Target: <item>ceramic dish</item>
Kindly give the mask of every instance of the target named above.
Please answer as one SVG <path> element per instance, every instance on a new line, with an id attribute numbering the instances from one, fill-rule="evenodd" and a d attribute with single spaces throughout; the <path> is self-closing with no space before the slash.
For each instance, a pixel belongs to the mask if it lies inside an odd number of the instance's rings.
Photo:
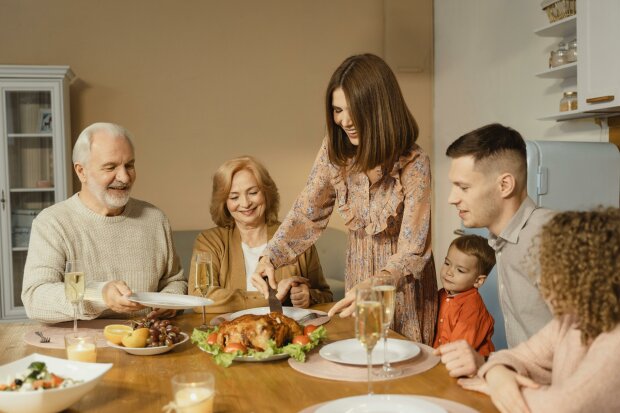
<path id="1" fill-rule="evenodd" d="M 128 297 L 129 300 L 143 305 L 148 307 L 164 309 L 186 309 L 211 305 L 213 302 L 212 300 L 200 297 L 187 295 L 150 292 L 138 292 L 140 293 L 135 293 Z"/>
<path id="2" fill-rule="evenodd" d="M 171 346 L 146 347 L 142 348 L 132 348 L 114 344 L 107 340 L 107 345 L 113 348 L 120 349 L 130 354 L 135 355 L 145 356 L 150 355 L 155 355 L 165 353 L 170 351 L 174 348 L 188 341 L 189 337 L 187 333 L 181 332 L 183 339 L 179 342 Z"/>
<path id="3" fill-rule="evenodd" d="M 315 413 L 449 413 L 442 407 L 429 401 L 414 396 L 377 394 L 375 395 L 370 395 L 349 397 L 335 400 L 327 403 L 316 409 Z"/>
<path id="4" fill-rule="evenodd" d="M 82 382 L 66 388 L 50 389 L 42 391 L 9 392 L 0 390 L 0 411 L 6 413 L 50 413 L 65 410 L 75 403 L 87 393 L 93 389 L 107 371 L 111 368 L 113 364 L 92 363 L 73 361 L 33 353 L 28 356 L 13 362 L 0 366 L 0 377 L 3 381 L 8 378 L 13 379 L 24 372 L 32 362 L 38 361 L 46 364 L 48 371 L 64 378 L 69 378 Z"/>
<path id="5" fill-rule="evenodd" d="M 247 362 L 265 362 L 278 360 L 285 359 L 291 357 L 287 354 L 278 354 L 262 359 L 255 359 L 254 357 L 250 356 L 238 356 L 234 358 L 234 361 Z M 209 354 L 212 354 L 205 350 L 200 347 L 197 347 L 201 350 Z"/>
<path id="6" fill-rule="evenodd" d="M 294 307 L 283 307 L 283 314 L 288 317 L 298 321 L 303 319 L 311 314 L 316 314 L 317 318 L 308 321 L 310 323 L 315 324 L 313 321 L 325 318 L 325 323 L 330 319 L 326 317 L 327 313 L 323 311 L 306 309 Z M 222 322 L 232 320 L 246 314 L 261 315 L 267 314 L 270 312 L 269 307 L 258 307 L 254 308 L 248 309 L 226 314 L 213 318 L 210 323 L 212 325 L 218 325 Z M 323 324 L 322 322 L 315 325 Z M 305 325 L 309 323 L 302 323 Z"/>
<path id="7" fill-rule="evenodd" d="M 367 363 L 367 357 L 365 349 L 357 339 L 345 339 L 328 344 L 322 347 L 319 352 L 320 356 L 327 360 L 338 363 L 365 366 Z M 388 359 L 391 363 L 395 363 L 410 359 L 417 356 L 420 352 L 420 347 L 411 341 L 388 338 L 387 355 Z M 372 365 L 378 365 L 383 364 L 384 360 L 384 343 L 381 339 L 372 350 Z"/>

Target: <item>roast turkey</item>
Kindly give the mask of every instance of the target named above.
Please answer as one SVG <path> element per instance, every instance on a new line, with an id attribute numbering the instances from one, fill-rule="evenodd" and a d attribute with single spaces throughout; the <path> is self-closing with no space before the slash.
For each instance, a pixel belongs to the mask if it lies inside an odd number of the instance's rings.
<path id="1" fill-rule="evenodd" d="M 259 351 L 264 351 L 268 346 L 267 344 L 270 339 L 274 340 L 277 347 L 281 347 L 291 342 L 294 336 L 303 335 L 303 328 L 294 320 L 280 313 L 271 312 L 265 315 L 244 315 L 232 320 L 221 323 L 218 332 L 217 343 L 222 346 L 232 343 L 240 343 L 249 348 Z"/>

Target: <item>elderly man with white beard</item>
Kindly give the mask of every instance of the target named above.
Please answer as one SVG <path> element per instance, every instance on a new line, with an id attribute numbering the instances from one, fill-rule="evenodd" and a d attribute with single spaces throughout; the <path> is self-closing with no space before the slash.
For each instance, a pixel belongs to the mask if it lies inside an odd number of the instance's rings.
<path id="1" fill-rule="evenodd" d="M 96 123 L 89 126 L 79 135 L 73 150 L 73 167 L 81 183 L 81 190 L 70 198 L 44 209 L 33 221 L 21 297 L 29 318 L 44 322 L 68 321 L 73 318 L 72 304 L 64 296 L 64 270 L 66 260 L 80 260 L 85 273 L 86 287 L 81 315 L 82 319 L 144 315 L 146 311 L 143 306 L 127 299 L 132 292 L 155 291 L 180 294 L 187 294 L 187 283 L 172 243 L 171 229 L 165 214 L 151 204 L 129 197 L 136 176 L 134 150 L 130 134 L 124 127 L 111 123 Z M 152 315 L 163 317 L 174 315 L 174 310 L 155 310 Z"/>

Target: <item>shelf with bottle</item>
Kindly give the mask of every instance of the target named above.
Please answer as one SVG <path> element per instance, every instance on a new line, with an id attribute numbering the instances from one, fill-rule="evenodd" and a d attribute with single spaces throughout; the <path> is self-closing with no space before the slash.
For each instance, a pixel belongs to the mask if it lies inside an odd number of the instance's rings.
<path id="1" fill-rule="evenodd" d="M 577 52 L 576 53 L 577 41 L 577 14 L 573 14 L 562 19 L 548 24 L 534 31 L 537 36 L 562 39 L 557 45 L 557 50 L 551 51 L 549 61 L 549 68 L 535 74 L 536 77 L 547 79 L 555 79 L 564 80 L 576 87 L 576 80 L 578 73 Z M 553 114 L 539 118 L 539 120 L 563 120 L 591 117 L 592 115 L 579 113 L 578 109 L 573 110 L 559 111 Z"/>
<path id="2" fill-rule="evenodd" d="M 578 1 L 570 0 L 546 0 L 544 4 L 558 3 L 564 6 L 570 6 L 575 15 L 550 24 L 534 32 L 539 36 L 560 38 L 568 44 L 562 57 L 554 66 L 563 68 L 557 70 L 546 70 L 536 75 L 540 77 L 564 79 L 560 86 L 565 89 L 567 83 L 573 83 L 573 69 L 564 68 L 566 62 L 577 61 L 575 85 L 570 89 L 578 91 L 578 106 L 576 110 L 557 113 L 539 119 L 560 121 L 583 118 L 606 118 L 620 115 L 620 104 L 616 98 L 620 93 L 620 78 L 617 71 L 620 66 L 620 55 L 609 48 L 609 39 L 619 38 L 620 26 L 616 23 L 620 12 L 620 1 L 616 0 Z M 577 55 L 577 46 L 579 46 L 579 55 Z M 552 55 L 550 60 L 558 57 Z"/>
<path id="3" fill-rule="evenodd" d="M 584 112 L 577 110 L 570 111 L 565 111 L 547 115 L 542 117 L 538 118 L 538 120 L 551 120 L 562 121 L 587 118 L 598 117 L 598 116 L 592 113 Z"/>
<path id="4" fill-rule="evenodd" d="M 565 64 L 557 67 L 553 67 L 538 73 L 536 73 L 536 76 L 542 78 L 565 79 L 571 77 L 577 77 L 577 62 L 573 62 L 571 63 Z"/>

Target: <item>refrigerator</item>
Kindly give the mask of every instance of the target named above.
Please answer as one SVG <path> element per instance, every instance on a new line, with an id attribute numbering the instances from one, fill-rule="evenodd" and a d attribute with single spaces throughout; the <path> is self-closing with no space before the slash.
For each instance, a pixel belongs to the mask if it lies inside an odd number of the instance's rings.
<path id="1" fill-rule="evenodd" d="M 618 207 L 620 203 L 620 152 L 615 144 L 599 142 L 574 142 L 526 140 L 527 154 L 528 180 L 527 185 L 528 195 L 540 206 L 559 211 L 572 210 L 586 210 L 601 206 L 609 206 Z M 479 291 L 489 311 L 495 319 L 493 342 L 497 350 L 506 348 L 505 328 L 498 297 L 497 273 L 495 267 Z M 463 228 L 463 233 L 472 233 L 488 237 L 488 230 L 481 228 Z"/>

